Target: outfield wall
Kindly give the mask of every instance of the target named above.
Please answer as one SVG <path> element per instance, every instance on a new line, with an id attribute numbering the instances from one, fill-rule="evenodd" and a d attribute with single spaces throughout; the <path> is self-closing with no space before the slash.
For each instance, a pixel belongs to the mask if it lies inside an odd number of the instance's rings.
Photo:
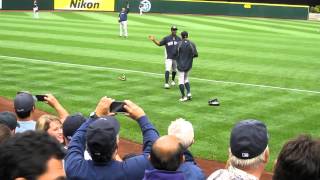
<path id="1" fill-rule="evenodd" d="M 166 13 L 189 14 L 196 14 L 219 15 L 235 16 L 256 17 L 280 18 L 295 19 L 303 19 L 307 20 L 309 12 L 309 6 L 299 5 L 268 4 L 253 3 L 235 2 L 228 2 L 196 0 L 150 0 L 152 7 L 150 12 L 159 13 Z M 139 1 L 130 2 L 132 12 L 138 12 Z M 125 4 L 126 0 L 117 0 L 116 6 L 116 10 L 119 11 Z"/>
<path id="2" fill-rule="evenodd" d="M 7 10 L 32 10 L 33 8 L 33 0 L 2 0 L 2 9 Z M 42 10 L 53 10 L 54 0 L 38 0 L 39 9 Z"/>

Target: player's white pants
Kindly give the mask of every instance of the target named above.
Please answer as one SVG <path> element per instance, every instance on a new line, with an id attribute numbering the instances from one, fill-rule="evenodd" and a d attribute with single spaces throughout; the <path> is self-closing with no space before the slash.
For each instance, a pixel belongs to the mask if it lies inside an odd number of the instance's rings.
<path id="1" fill-rule="evenodd" d="M 140 12 L 140 16 L 141 14 L 142 16 L 143 12 L 142 8 L 139 8 Z"/>
<path id="2" fill-rule="evenodd" d="M 179 73 L 179 84 L 184 84 L 189 82 L 188 75 L 189 75 L 189 71 L 186 72 L 182 71 L 178 71 Z"/>
<path id="3" fill-rule="evenodd" d="M 172 71 L 170 70 L 174 71 L 177 71 L 177 64 L 176 60 L 170 59 L 166 59 L 165 62 L 165 70 L 168 71 Z"/>
<path id="4" fill-rule="evenodd" d="M 38 7 L 34 7 L 36 8 L 33 8 L 33 14 L 34 12 L 33 17 L 35 18 L 39 18 Z"/>
<path id="5" fill-rule="evenodd" d="M 121 36 L 125 35 L 123 36 L 128 37 L 127 25 L 127 21 L 122 21 L 118 24 L 120 24 L 120 36 Z"/>

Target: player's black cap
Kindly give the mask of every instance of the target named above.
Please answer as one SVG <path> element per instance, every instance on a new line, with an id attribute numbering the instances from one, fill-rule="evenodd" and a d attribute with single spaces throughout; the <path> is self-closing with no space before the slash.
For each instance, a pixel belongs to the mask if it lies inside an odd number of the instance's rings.
<path id="1" fill-rule="evenodd" d="M 173 25 L 171 28 L 171 30 L 178 30 L 177 26 Z"/>
<path id="2" fill-rule="evenodd" d="M 188 36 L 188 32 L 187 31 L 183 31 L 182 33 L 181 31 L 181 37 L 183 38 L 187 38 Z"/>

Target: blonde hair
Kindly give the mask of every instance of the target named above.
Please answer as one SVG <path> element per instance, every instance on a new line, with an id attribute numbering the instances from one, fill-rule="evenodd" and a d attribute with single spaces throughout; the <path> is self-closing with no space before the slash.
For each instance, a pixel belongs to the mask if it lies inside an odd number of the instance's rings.
<path id="1" fill-rule="evenodd" d="M 168 128 L 168 135 L 172 135 L 178 138 L 185 149 L 186 149 L 190 146 L 191 146 L 194 140 L 194 130 L 192 124 L 188 121 L 182 118 L 180 118 L 173 121 L 172 121 Z"/>
<path id="2" fill-rule="evenodd" d="M 240 159 L 235 156 L 230 152 L 230 156 L 229 158 L 231 165 L 237 168 L 257 168 L 260 164 L 264 163 L 267 159 L 265 159 L 266 157 L 266 152 L 267 154 L 269 150 L 268 146 L 267 146 L 263 153 L 262 152 L 259 156 L 249 159 Z"/>
<path id="3" fill-rule="evenodd" d="M 57 116 L 51 115 L 43 115 L 41 116 L 40 116 L 36 123 L 36 130 L 38 131 L 42 131 L 40 130 L 47 132 L 50 127 L 50 123 L 53 122 L 57 122 L 61 124 L 62 124 L 60 120 Z"/>

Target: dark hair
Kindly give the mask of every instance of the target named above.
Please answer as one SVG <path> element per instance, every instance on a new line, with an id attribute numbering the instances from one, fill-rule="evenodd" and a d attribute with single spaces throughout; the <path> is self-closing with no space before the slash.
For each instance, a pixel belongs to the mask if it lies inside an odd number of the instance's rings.
<path id="1" fill-rule="evenodd" d="M 187 31 L 183 31 L 182 33 L 181 31 L 181 37 L 184 38 L 188 38 L 188 32 Z"/>
<path id="2" fill-rule="evenodd" d="M 152 147 L 150 155 L 150 160 L 153 167 L 159 170 L 176 171 L 179 167 L 182 162 L 184 149 L 181 143 L 179 143 L 177 148 L 175 151 L 165 154 L 165 155 L 160 153 L 157 149 L 154 148 L 154 144 Z"/>
<path id="3" fill-rule="evenodd" d="M 310 137 L 312 136 L 306 135 L 300 135 L 299 137 L 293 140 L 288 141 L 283 147 L 278 157 L 274 172 L 273 180 L 315 180 L 320 180 L 320 139 L 315 140 Z"/>
<path id="4" fill-rule="evenodd" d="M 26 118 L 30 116 L 32 110 L 24 112 L 19 112 L 15 111 L 17 116 L 22 119 Z"/>
<path id="5" fill-rule="evenodd" d="M 62 146 L 60 145 L 58 141 L 44 132 L 27 131 L 25 132 L 16 134 L 16 135 L 9 139 L 4 143 L 0 145 L 0 179 L 7 180 L 12 180 L 18 177 L 22 177 L 31 180 L 35 180 L 37 177 L 45 172 L 47 168 L 47 161 L 51 158 L 55 158 L 60 160 L 64 158 L 65 153 Z"/>
<path id="6" fill-rule="evenodd" d="M 4 142 L 6 140 L 11 136 L 11 131 L 9 127 L 3 124 L 0 124 L 0 144 Z"/>
<path id="7" fill-rule="evenodd" d="M 93 143 L 93 144 L 88 145 L 88 151 L 92 159 L 95 163 L 97 165 L 101 164 L 103 165 L 111 160 L 112 160 L 114 152 L 115 152 L 118 147 L 115 139 L 115 141 L 112 140 L 108 146 L 102 147 L 98 144 Z M 98 149 L 100 149 L 99 152 L 95 152 L 96 147 Z M 95 154 L 97 153 L 98 155 Z M 101 151 L 102 150 L 104 151 Z"/>

